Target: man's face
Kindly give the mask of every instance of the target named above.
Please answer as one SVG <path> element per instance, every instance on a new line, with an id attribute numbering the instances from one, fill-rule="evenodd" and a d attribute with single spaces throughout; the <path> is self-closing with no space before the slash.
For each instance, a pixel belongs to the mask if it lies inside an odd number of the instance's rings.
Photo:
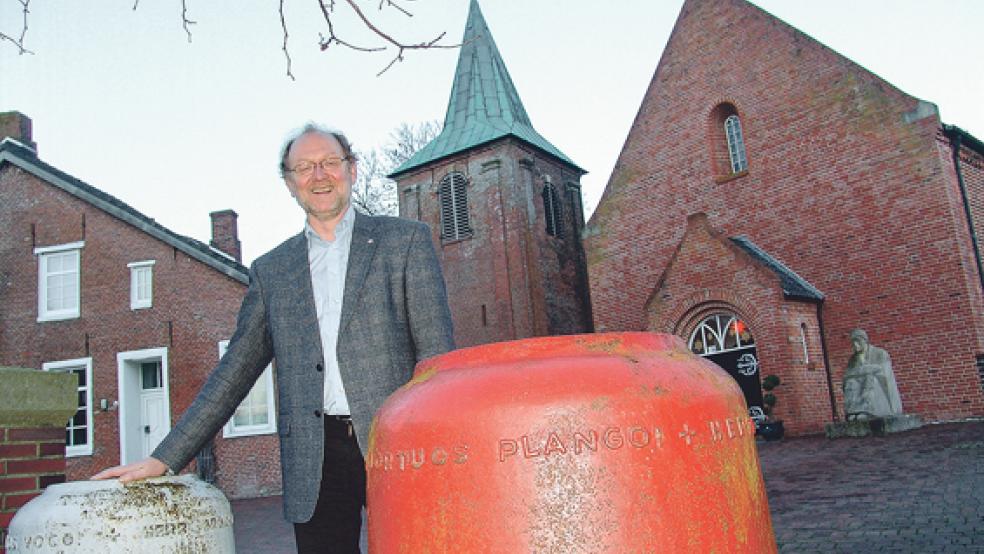
<path id="1" fill-rule="evenodd" d="M 288 169 L 292 169 L 306 161 L 314 164 L 313 171 L 306 175 L 295 171 L 290 171 L 286 174 L 285 182 L 292 195 L 310 217 L 322 222 L 326 222 L 341 216 L 349 206 L 352 186 L 356 178 L 356 164 L 352 161 L 344 161 L 334 169 L 322 169 L 320 164 L 325 160 L 336 160 L 346 157 L 342 147 L 334 137 L 312 132 L 303 135 L 294 141 L 289 151 L 286 164 Z"/>

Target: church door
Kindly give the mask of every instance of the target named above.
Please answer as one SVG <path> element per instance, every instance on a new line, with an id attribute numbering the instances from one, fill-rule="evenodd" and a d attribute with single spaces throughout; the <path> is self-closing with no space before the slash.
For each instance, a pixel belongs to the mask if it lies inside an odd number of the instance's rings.
<path id="1" fill-rule="evenodd" d="M 759 367 L 754 338 L 748 325 L 734 314 L 722 312 L 711 315 L 700 322 L 691 335 L 689 345 L 691 351 L 713 362 L 725 370 L 737 381 L 744 395 L 751 416 L 757 423 L 764 419 L 764 413 L 762 409 L 762 393 Z"/>

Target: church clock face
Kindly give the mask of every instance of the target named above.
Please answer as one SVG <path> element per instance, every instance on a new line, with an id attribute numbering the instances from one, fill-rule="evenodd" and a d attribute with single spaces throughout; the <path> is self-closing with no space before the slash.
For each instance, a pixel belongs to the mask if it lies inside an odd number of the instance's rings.
<path id="1" fill-rule="evenodd" d="M 720 312 L 708 316 L 699 323 L 690 336 L 689 347 L 692 352 L 717 364 L 736 380 L 744 395 L 750 414 L 754 418 L 763 414 L 761 380 L 754 336 L 748 325 L 735 314 L 727 312 Z"/>

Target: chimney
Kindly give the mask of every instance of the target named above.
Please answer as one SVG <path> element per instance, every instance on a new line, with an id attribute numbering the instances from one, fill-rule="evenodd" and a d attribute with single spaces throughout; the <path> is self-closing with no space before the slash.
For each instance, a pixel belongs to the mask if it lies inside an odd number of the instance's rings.
<path id="1" fill-rule="evenodd" d="M 233 258 L 238 262 L 242 262 L 241 253 L 241 244 L 238 238 L 237 213 L 230 209 L 210 213 L 212 228 L 212 238 L 209 245 L 227 254 Z"/>
<path id="2" fill-rule="evenodd" d="M 32 139 L 32 122 L 30 118 L 20 112 L 14 111 L 0 113 L 0 141 L 6 138 L 11 138 L 34 151 L 37 152 L 37 146 Z"/>

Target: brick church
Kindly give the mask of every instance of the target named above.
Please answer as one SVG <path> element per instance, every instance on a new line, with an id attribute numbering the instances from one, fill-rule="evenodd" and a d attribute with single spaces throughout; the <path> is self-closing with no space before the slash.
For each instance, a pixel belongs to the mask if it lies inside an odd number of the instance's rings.
<path id="1" fill-rule="evenodd" d="M 824 423 L 844 418 L 841 380 L 851 352 L 850 331 L 860 327 L 891 356 L 904 410 L 930 421 L 984 416 L 984 274 L 975 229 L 984 224 L 984 144 L 959 128 L 942 123 L 935 105 L 911 96 L 745 0 L 686 0 L 599 204 L 584 231 L 595 327 L 598 332 L 643 329 L 677 334 L 696 353 L 713 360 L 737 377 L 753 410 L 761 405 L 760 376 L 780 376 L 776 409 L 791 434 L 822 432 Z"/>
<path id="2" fill-rule="evenodd" d="M 584 225 L 580 181 L 584 171 L 534 129 L 476 1 L 471 1 L 442 133 L 389 175 L 398 182 L 400 216 L 427 222 L 431 226 L 447 283 L 457 346 L 461 347 L 528 337 L 590 332 L 592 321 L 584 253 L 580 237 Z"/>

